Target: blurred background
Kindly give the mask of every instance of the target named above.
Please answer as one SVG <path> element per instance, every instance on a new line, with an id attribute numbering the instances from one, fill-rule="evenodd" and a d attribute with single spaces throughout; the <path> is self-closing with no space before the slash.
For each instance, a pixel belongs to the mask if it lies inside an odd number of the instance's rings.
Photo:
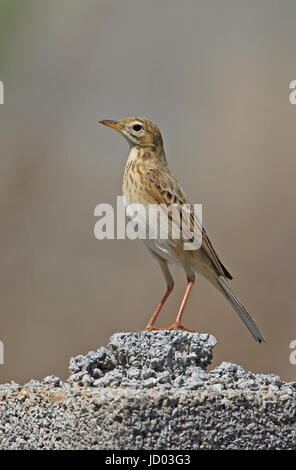
<path id="1" fill-rule="evenodd" d="M 296 107 L 289 103 L 289 83 L 296 78 L 295 48 L 296 32 L 296 4 L 294 0 L 183 0 L 50 0 L 0 0 L 0 80 L 4 83 L 5 101 L 0 107 L 0 140 L 1 144 L 0 175 L 1 232 L 0 239 L 0 337 L 5 349 L 5 364 L 0 366 L 0 382 L 14 380 L 21 383 L 53 374 L 66 378 L 69 356 L 86 353 L 106 344 L 112 332 L 140 330 L 145 325 L 164 292 L 165 284 L 159 268 L 140 240 L 96 240 L 93 233 L 95 222 L 94 207 L 101 202 L 114 204 L 121 191 L 121 181 L 129 146 L 118 134 L 96 123 L 99 118 L 113 119 L 136 115 L 149 117 L 158 123 L 162 131 L 169 164 L 193 202 L 203 204 L 203 222 L 218 253 L 234 276 L 233 289 L 256 318 L 268 344 L 257 344 L 223 297 L 202 279 L 196 285 L 185 314 L 184 325 L 217 336 L 213 368 L 224 360 L 238 363 L 248 370 L 279 374 L 285 380 L 295 380 L 296 365 L 289 363 L 290 342 L 296 338 L 295 295 L 296 272 L 295 253 L 295 137 Z M 159 318 L 158 326 L 169 326 L 175 317 L 186 285 L 184 272 L 173 267 L 177 287 Z"/>

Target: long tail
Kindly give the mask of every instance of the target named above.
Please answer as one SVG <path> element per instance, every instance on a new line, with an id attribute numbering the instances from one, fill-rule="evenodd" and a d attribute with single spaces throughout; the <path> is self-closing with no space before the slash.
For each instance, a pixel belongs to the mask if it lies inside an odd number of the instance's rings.
<path id="1" fill-rule="evenodd" d="M 240 317 L 249 330 L 252 335 L 254 339 L 260 343 L 263 342 L 267 342 L 263 336 L 260 332 L 253 319 L 238 299 L 231 290 L 226 280 L 223 276 L 219 276 L 218 281 L 221 288 L 221 291 L 227 299 L 236 312 Z"/>

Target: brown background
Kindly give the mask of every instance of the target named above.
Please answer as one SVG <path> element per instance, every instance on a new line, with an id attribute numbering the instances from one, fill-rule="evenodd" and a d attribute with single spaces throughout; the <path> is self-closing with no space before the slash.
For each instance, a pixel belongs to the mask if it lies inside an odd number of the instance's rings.
<path id="1" fill-rule="evenodd" d="M 121 137 L 96 123 L 97 119 L 144 115 L 158 122 L 163 133 L 169 163 L 193 202 L 203 203 L 203 220 L 215 247 L 234 276 L 233 287 L 255 317 L 268 341 L 266 345 L 256 344 L 223 298 L 202 279 L 196 287 L 185 316 L 185 325 L 214 334 L 219 342 L 216 348 L 214 366 L 224 360 L 238 363 L 255 372 L 273 372 L 288 380 L 295 379 L 296 366 L 289 363 L 289 343 L 296 338 L 295 301 L 295 129 L 296 107 L 289 103 L 289 83 L 295 79 L 296 1 L 243 0 L 149 0 L 0 0 L 0 77 L 5 87 L 5 104 L 0 106 L 1 167 L 0 172 L 1 208 L 0 267 L 0 337 L 5 347 L 5 365 L 0 365 L 0 383 L 13 379 L 21 382 L 51 374 L 66 378 L 68 357 L 105 345 L 112 332 L 137 330 L 144 326 L 165 288 L 159 268 L 140 241 L 97 241 L 93 234 L 95 206 L 101 202 L 114 203 L 121 190 L 121 180 L 128 147 Z M 159 321 L 161 327 L 172 322 L 185 287 L 184 273 L 174 268 L 177 287 Z"/>

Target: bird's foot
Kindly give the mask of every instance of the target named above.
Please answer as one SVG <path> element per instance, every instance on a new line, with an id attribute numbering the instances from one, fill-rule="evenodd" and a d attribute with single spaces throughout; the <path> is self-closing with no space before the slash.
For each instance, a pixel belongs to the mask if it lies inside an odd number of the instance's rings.
<path id="1" fill-rule="evenodd" d="M 169 327 L 165 329 L 170 330 L 180 330 L 190 332 L 196 332 L 195 330 L 183 327 L 182 325 L 178 325 L 177 323 L 174 323 Z"/>
<path id="2" fill-rule="evenodd" d="M 165 331 L 180 330 L 194 333 L 196 331 L 192 329 L 186 328 L 181 325 L 179 325 L 175 323 L 174 322 L 171 326 L 164 328 L 159 328 L 151 326 L 146 325 L 148 326 L 142 331 Z"/>
<path id="3" fill-rule="evenodd" d="M 148 326 L 148 325 L 141 331 L 153 331 L 164 330 L 164 328 L 157 328 L 152 326 Z"/>

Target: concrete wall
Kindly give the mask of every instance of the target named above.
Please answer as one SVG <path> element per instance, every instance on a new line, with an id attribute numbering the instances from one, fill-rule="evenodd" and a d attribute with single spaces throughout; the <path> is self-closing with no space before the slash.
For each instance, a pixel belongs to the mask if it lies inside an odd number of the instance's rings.
<path id="1" fill-rule="evenodd" d="M 211 335 L 180 332 L 159 331 L 155 332 L 116 334 L 111 337 L 108 347 L 70 359 L 70 370 L 72 374 L 66 383 L 53 376 L 46 377 L 42 382 L 32 381 L 24 386 L 13 383 L 0 386 L 0 449 L 203 449 L 296 449 L 296 383 L 283 383 L 278 376 L 253 374 L 234 364 L 224 363 L 209 373 L 205 372 L 212 359 L 212 349 L 217 341 Z"/>

